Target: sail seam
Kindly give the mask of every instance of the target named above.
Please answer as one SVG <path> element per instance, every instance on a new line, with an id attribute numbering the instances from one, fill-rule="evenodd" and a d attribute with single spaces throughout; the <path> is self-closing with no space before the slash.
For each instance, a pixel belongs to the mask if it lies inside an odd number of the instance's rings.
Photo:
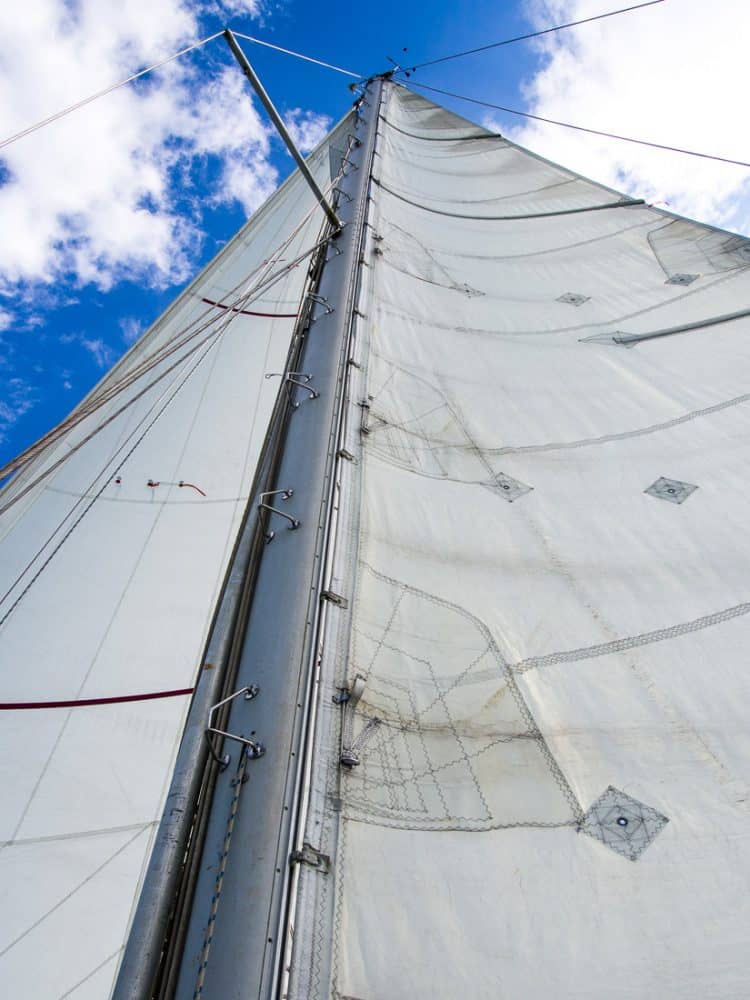
<path id="1" fill-rule="evenodd" d="M 552 653 L 523 660 L 511 665 L 510 669 L 514 674 L 519 675 L 533 669 L 600 657 L 655 643 L 705 629 L 745 615 L 750 612 L 750 603 L 746 602 L 685 622 L 644 633 L 586 647 Z"/>

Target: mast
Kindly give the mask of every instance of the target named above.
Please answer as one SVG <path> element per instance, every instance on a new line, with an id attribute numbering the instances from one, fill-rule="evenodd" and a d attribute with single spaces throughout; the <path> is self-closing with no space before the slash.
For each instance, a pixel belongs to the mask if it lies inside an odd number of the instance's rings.
<path id="1" fill-rule="evenodd" d="M 257 759 L 246 758 L 247 747 L 227 740 L 219 755 L 230 754 L 229 766 L 219 772 L 202 739 L 211 700 L 218 702 L 216 683 L 194 700 L 162 824 L 114 994 L 120 1000 L 152 997 L 158 972 L 160 996 L 222 995 L 273 996 L 281 957 L 278 932 L 286 905 L 290 870 L 289 859 L 297 815 L 303 751 L 311 700 L 317 695 L 312 679 L 321 596 L 321 568 L 325 562 L 339 426 L 346 390 L 367 207 L 382 81 L 371 81 L 357 107 L 357 117 L 335 203 L 335 217 L 342 230 L 323 250 L 308 292 L 309 311 L 302 321 L 298 351 L 290 359 L 287 376 L 300 404 L 292 414 L 285 405 L 281 430 L 272 422 L 225 595 L 204 662 L 224 667 L 223 694 L 258 688 L 257 698 L 232 700 L 221 731 L 261 741 L 266 753 Z M 167 961 L 159 973 L 164 933 L 170 918 L 173 936 L 185 939 L 166 949 Z M 193 823 L 199 793 L 213 799 L 200 824 Z M 190 862 L 181 865 L 191 829 L 204 837 L 202 846 L 192 841 Z M 237 607 L 251 605 L 246 630 Z M 175 836 L 175 803 L 181 818 L 179 836 Z M 182 912 L 172 913 L 177 895 Z M 234 647 L 236 664 L 228 665 Z M 289 398 L 282 385 L 280 400 Z"/>

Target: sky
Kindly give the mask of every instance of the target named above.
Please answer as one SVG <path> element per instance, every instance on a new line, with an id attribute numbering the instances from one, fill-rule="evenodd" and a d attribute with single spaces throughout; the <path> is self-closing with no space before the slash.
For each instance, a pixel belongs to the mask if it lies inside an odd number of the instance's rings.
<path id="1" fill-rule="evenodd" d="M 254 98 L 221 37 L 0 150 L 0 466 L 66 415 L 293 168 L 292 162 Z M 441 0 L 353 5 L 339 0 L 116 0 L 11 0 L 0 6 L 0 140 L 228 25 L 247 34 L 365 75 L 426 60 L 628 5 L 626 0 Z M 668 0 L 644 9 L 417 70 L 405 83 L 427 85 L 550 118 L 746 161 L 750 160 L 746 115 L 746 40 L 750 35 L 750 5 L 744 0 Z M 750 235 L 750 170 L 590 136 L 423 91 L 424 95 L 595 180 L 702 221 Z M 309 150 L 351 105 L 350 77 L 244 41 L 242 45 L 303 150 Z"/>

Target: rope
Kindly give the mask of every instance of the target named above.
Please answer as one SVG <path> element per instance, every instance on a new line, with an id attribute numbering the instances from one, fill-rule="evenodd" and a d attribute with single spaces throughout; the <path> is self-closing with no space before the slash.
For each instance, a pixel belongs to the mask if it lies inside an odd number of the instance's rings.
<path id="1" fill-rule="evenodd" d="M 68 708 L 136 702 L 188 695 L 193 693 L 194 687 L 130 695 L 37 702 L 0 702 L 0 710 L 30 710 Z"/>
<path id="2" fill-rule="evenodd" d="M 162 67 L 184 55 L 201 47 L 223 35 L 222 30 L 195 42 L 143 69 L 133 73 L 127 77 L 77 101 L 45 118 L 30 125 L 0 141 L 0 150 L 83 107 Z M 362 79 L 362 75 L 337 66 L 235 31 L 236 36 L 254 43 L 295 57 L 300 59 L 341 73 L 356 79 Z M 662 2 L 662 0 L 652 0 L 652 2 Z"/>
<path id="3" fill-rule="evenodd" d="M 750 162 L 742 161 L 701 152 L 626 136 L 581 126 L 525 112 L 512 109 L 493 103 L 457 94 L 453 92 L 412 81 L 411 86 L 426 90 L 473 104 L 521 117 L 578 131 L 639 145 L 692 156 L 728 164 L 750 168 Z"/>
<path id="4" fill-rule="evenodd" d="M 200 334 L 209 330 L 207 335 L 139 391 L 41 474 L 30 484 L 11 498 L 7 504 L 0 508 L 1 515 L 35 485 L 54 471 L 94 436 L 136 402 L 211 338 L 223 332 L 224 327 L 212 330 L 214 324 L 219 323 L 227 313 L 213 316 L 179 342 L 169 341 L 152 356 L 130 371 L 122 380 L 107 388 L 38 441 L 0 469 L 0 479 L 4 478 L 38 455 L 46 448 L 91 415 Z M 233 304 L 224 307 L 229 314 L 236 315 L 243 312 L 240 306 L 257 297 L 319 247 L 317 243 L 274 274 L 235 300 Z M 208 308 L 203 315 L 188 326 L 187 330 L 204 316 L 209 315 L 212 310 Z M 174 336 L 180 336 L 182 329 Z"/>
<path id="5" fill-rule="evenodd" d="M 236 31 L 232 33 L 237 37 L 251 42 L 295 57 L 322 67 L 330 69 L 359 80 L 362 80 L 362 75 L 342 68 L 337 66 L 270 43 L 248 35 Z M 661 2 L 661 0 L 655 0 L 655 2 Z"/>
<path id="6" fill-rule="evenodd" d="M 152 355 L 131 369 L 118 381 L 109 384 L 98 394 L 85 403 L 46 434 L 0 469 L 0 481 L 20 468 L 54 442 L 157 365 L 219 320 L 208 308 L 187 326 L 179 330 Z M 263 275 L 254 286 L 226 305 L 226 309 L 239 310 L 272 286 L 282 277 L 308 256 L 314 253 L 330 237 L 318 242 L 308 250 L 299 255 L 276 272 L 269 273 L 273 264 L 279 262 L 279 255 L 285 251 L 316 210 L 315 205 L 302 218 L 291 232 L 263 263 L 254 269 L 226 294 L 230 297 L 244 284 L 256 275 Z M 328 194 L 338 181 L 343 171 L 343 164 L 336 177 L 326 187 L 323 193 Z M 139 394 L 141 395 L 169 373 L 170 367 Z M 190 334 L 190 329 L 207 317 L 212 317 Z M 189 333 L 182 341 L 176 342 L 176 338 Z M 212 303 L 212 305 L 225 307 L 224 303 Z M 138 396 L 126 405 L 131 405 Z M 200 342 L 194 349 L 201 347 Z"/>
<path id="7" fill-rule="evenodd" d="M 132 74 L 126 78 L 80 100 L 0 141 L 0 150 L 26 136 L 109 94 L 135 80 L 173 61 L 181 56 L 202 46 L 218 37 L 223 33 L 218 32 L 188 46 L 173 54 L 139 71 Z"/>
<path id="8" fill-rule="evenodd" d="M 649 0 L 647 2 L 574 21 L 503 40 L 438 58 L 414 65 L 408 69 L 401 68 L 396 72 L 411 73 L 418 69 L 507 45 L 517 42 L 531 39 L 565 29 L 607 18 L 624 13 L 651 6 L 664 2 L 664 0 Z"/>
<path id="9" fill-rule="evenodd" d="M 218 910 L 232 837 L 239 804 L 239 800 L 247 766 L 247 747 L 243 745 L 236 774 L 233 781 L 234 791 L 230 807 L 229 817 L 223 843 L 211 906 L 203 943 L 195 990 L 193 996 L 193 1000 L 198 1000 L 202 997 L 206 971 L 214 932 L 214 928 Z"/>
<path id="10" fill-rule="evenodd" d="M 252 316 L 268 318 L 296 318 L 298 313 L 274 313 L 255 311 L 229 306 L 208 298 L 202 297 L 202 302 L 220 309 L 226 310 Z"/>
<path id="11" fill-rule="evenodd" d="M 113 473 L 107 477 L 82 511 L 68 529 L 7 610 L 0 619 L 0 627 L 2 627 L 36 581 L 99 498 L 113 478 L 118 474 L 178 393 L 218 341 L 214 340 L 207 348 L 185 375 L 129 450 L 124 456 Z M 80 498 L 51 535 L 44 543 L 0 599 L 2 605 L 34 563 L 41 555 L 51 540 L 94 487 L 103 472 L 99 472 L 84 495 Z M 155 404 L 111 458 L 109 463 L 120 453 L 157 404 Z M 231 322 L 231 316 L 227 322 Z"/>
<path id="12" fill-rule="evenodd" d="M 117 477 L 124 464 L 133 453 L 153 425 L 232 322 L 236 314 L 230 310 L 226 315 L 222 328 L 211 334 L 169 369 L 172 370 L 204 343 L 214 337 L 204 353 L 190 370 L 132 448 L 125 456 L 119 466 L 104 482 L 97 492 L 91 497 L 91 501 L 70 527 L 7 611 L 0 620 L 1 627 L 50 562 L 57 552 L 93 505 L 100 497 L 112 479 Z M 125 441 L 95 477 L 90 486 L 67 513 L 0 599 L 0 606 L 3 604 L 63 526 L 94 488 L 98 479 L 106 471 L 106 467 L 114 460 L 157 405 L 158 400 L 151 407 Z M 321 239 L 310 249 L 291 261 L 283 268 L 255 286 L 255 292 L 276 282 L 282 274 L 294 267 L 302 260 L 322 247 L 333 237 L 331 233 Z M 315 212 L 316 206 L 310 209 L 283 243 L 263 264 L 267 271 L 278 260 L 278 256 Z M 53 469 L 49 469 L 13 498 L 0 511 L 6 510 L 45 477 Z M 106 425 L 107 421 L 92 431 L 90 435 L 67 453 L 56 463 L 58 467 L 70 455 Z M 344 173 L 344 158 L 337 174 L 325 191 L 332 189 Z M 203 493 L 201 489 L 193 484 L 185 484 Z M 354 140 L 350 137 L 349 150 Z M 262 268 L 256 268 L 255 274 Z"/>

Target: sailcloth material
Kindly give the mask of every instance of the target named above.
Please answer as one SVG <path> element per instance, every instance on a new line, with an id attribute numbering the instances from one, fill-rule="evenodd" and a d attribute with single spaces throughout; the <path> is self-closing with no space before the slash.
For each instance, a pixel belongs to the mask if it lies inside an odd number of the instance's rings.
<path id="1" fill-rule="evenodd" d="M 4 802 L 0 811 L 0 979 L 15 998 L 103 998 L 110 994 L 158 824 L 209 625 L 249 493 L 280 379 L 265 375 L 282 372 L 307 275 L 310 251 L 321 237 L 322 215 L 305 181 L 296 171 L 69 418 L 68 424 L 29 460 L 0 494 L 0 658 L 0 766 Z M 321 188 L 328 188 L 341 159 L 330 152 L 346 140 L 346 118 L 310 157 L 309 164 Z"/>
<path id="2" fill-rule="evenodd" d="M 311 764 L 299 762 L 305 827 L 286 931 L 283 994 L 297 1000 L 407 998 L 736 998 L 747 996 L 749 684 L 743 658 L 750 639 L 745 443 L 750 429 L 750 243 L 739 237 L 681 219 L 579 177 L 390 83 L 384 83 L 377 135 L 335 495 L 333 572 L 319 650 L 320 684 Z M 17 998 L 109 996 L 149 857 L 202 652 L 268 424 L 284 364 L 322 216 L 296 173 L 60 428 L 44 441 L 0 494 L 0 763 L 4 800 L 0 823 L 0 978 Z M 317 181 L 325 188 L 340 163 L 350 125 L 346 119 L 310 158 Z M 226 877 L 241 878 L 245 858 Z"/>
<path id="3" fill-rule="evenodd" d="M 343 471 L 336 591 L 352 600 L 329 625 L 307 841 L 334 861 L 331 873 L 306 868 L 301 878 L 290 997 L 532 998 L 737 997 L 747 995 L 748 754 L 750 600 L 746 442 L 750 428 L 750 244 L 744 239 L 671 216 L 572 174 L 396 86 L 388 85 L 381 110 L 356 358 L 362 372 L 352 394 L 349 449 L 359 462 Z"/>

